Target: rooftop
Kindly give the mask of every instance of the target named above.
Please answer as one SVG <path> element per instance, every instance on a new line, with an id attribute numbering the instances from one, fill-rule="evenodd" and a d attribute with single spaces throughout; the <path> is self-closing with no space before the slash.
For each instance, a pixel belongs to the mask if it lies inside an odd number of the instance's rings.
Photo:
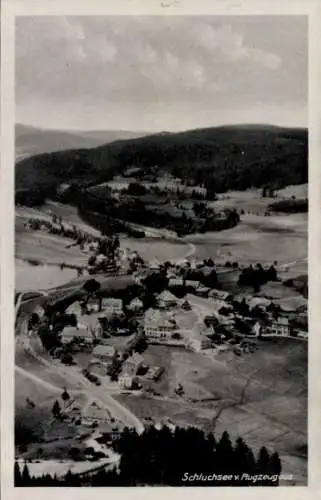
<path id="1" fill-rule="evenodd" d="M 160 310 L 156 309 L 150 309 L 146 311 L 145 316 L 145 325 L 149 324 L 153 327 L 165 327 L 175 329 L 177 325 L 172 315 Z"/>
<path id="2" fill-rule="evenodd" d="M 114 346 L 108 345 L 96 345 L 92 352 L 93 357 L 94 356 L 112 356 L 115 354 L 116 350 Z"/>
<path id="3" fill-rule="evenodd" d="M 71 337 L 69 338 L 78 337 L 88 337 L 92 335 L 87 327 L 88 326 L 82 325 L 77 326 L 79 327 L 69 326 L 64 327 L 63 332 L 62 332 L 64 337 Z"/>
<path id="4" fill-rule="evenodd" d="M 173 302 L 171 301 L 177 302 L 178 300 L 172 293 L 166 290 L 165 290 L 158 296 L 158 300 L 164 301 L 168 301 Z"/>

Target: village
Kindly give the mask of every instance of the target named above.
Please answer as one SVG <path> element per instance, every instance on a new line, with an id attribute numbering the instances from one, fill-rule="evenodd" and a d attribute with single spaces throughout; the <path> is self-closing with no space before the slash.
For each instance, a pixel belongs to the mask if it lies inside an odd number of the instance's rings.
<path id="1" fill-rule="evenodd" d="M 264 291 L 254 294 L 245 286 L 243 292 L 234 294 L 220 287 L 220 272 L 223 276 L 231 269 L 241 274 L 245 272 L 241 264 L 227 262 L 215 265 L 211 258 L 200 262 L 191 256 L 179 262 L 160 262 L 155 259 L 146 263 L 138 253 L 119 248 L 119 242 L 114 238 L 96 238 L 82 233 L 77 229 L 65 229 L 62 220 L 52 214 L 52 223 L 40 223 L 31 220 L 26 224 L 26 228 L 67 233 L 88 257 L 88 265 L 80 268 L 78 273 L 82 280 L 82 297 L 78 298 L 74 291 L 57 290 L 50 309 L 38 306 L 24 326 L 29 335 L 40 335 L 46 345 L 49 331 L 54 339 L 49 348 L 50 355 L 66 364 L 77 364 L 86 378 L 96 385 L 117 381 L 120 390 L 143 390 L 161 377 L 164 370 L 163 366 L 149 366 L 144 359 L 144 351 L 147 345 L 159 345 L 176 346 L 211 357 L 223 350 L 230 350 L 237 356 L 254 354 L 259 341 L 276 337 L 290 337 L 302 341 L 307 340 L 307 307 L 299 301 L 281 301 L 265 296 Z M 129 293 L 125 291 L 113 293 L 99 283 L 99 277 L 133 276 Z M 284 287 L 275 270 L 274 281 L 266 286 Z M 260 348 L 264 349 L 264 344 L 260 343 Z"/>

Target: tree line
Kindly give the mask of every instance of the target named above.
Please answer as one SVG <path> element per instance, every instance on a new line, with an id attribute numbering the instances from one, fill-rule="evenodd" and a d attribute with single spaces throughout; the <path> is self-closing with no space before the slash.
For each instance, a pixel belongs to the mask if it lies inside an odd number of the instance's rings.
<path id="1" fill-rule="evenodd" d="M 212 433 L 207 434 L 203 431 L 194 427 L 184 428 L 177 427 L 173 432 L 165 425 L 161 430 L 157 430 L 153 427 L 146 428 L 142 434 L 138 435 L 136 431 L 126 428 L 114 445 L 115 449 L 121 456 L 118 470 L 101 470 L 96 473 L 77 475 L 69 472 L 62 478 L 45 474 L 41 477 L 33 477 L 26 462 L 21 469 L 16 461 L 14 469 L 15 486 L 154 486 L 278 486 L 282 466 L 280 458 L 277 452 L 270 452 L 263 445 L 257 454 L 251 449 L 244 440 L 240 437 L 233 443 L 227 431 L 223 432 L 220 438 L 216 439 Z M 191 482 L 184 482 L 186 475 L 210 476 L 211 480 L 203 481 L 194 476 L 195 480 Z M 103 434 L 101 441 L 107 439 Z M 226 480 L 221 480 L 224 475 Z"/>

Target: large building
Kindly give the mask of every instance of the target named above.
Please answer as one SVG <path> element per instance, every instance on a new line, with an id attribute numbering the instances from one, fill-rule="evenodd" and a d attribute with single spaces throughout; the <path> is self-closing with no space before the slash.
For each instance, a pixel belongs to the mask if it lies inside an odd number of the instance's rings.
<path id="1" fill-rule="evenodd" d="M 65 326 L 62 332 L 61 337 L 61 342 L 64 344 L 71 342 L 73 339 L 77 339 L 80 341 L 88 343 L 92 343 L 93 339 L 93 336 L 90 330 L 84 325 L 78 325 L 77 327 L 73 326 Z"/>
<path id="2" fill-rule="evenodd" d="M 144 330 L 147 340 L 169 340 L 174 333 L 178 333 L 179 330 L 175 321 L 169 314 L 164 311 L 150 309 L 145 313 L 144 324 Z"/>

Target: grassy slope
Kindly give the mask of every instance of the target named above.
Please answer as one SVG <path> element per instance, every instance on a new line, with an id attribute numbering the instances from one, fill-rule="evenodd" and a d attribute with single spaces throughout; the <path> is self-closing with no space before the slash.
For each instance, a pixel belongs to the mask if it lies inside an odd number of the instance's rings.
<path id="1" fill-rule="evenodd" d="M 176 175 L 200 181 L 215 174 L 215 180 L 228 189 L 244 189 L 252 185 L 258 187 L 272 180 L 282 187 L 288 184 L 299 184 L 307 181 L 307 131 L 302 129 L 284 129 L 276 127 L 254 126 L 230 126 L 195 130 L 177 133 L 157 134 L 129 140 L 121 140 L 93 149 L 78 149 L 40 155 L 18 162 L 16 168 L 16 187 L 20 189 L 33 187 L 51 182 L 56 183 L 72 179 L 82 179 L 92 182 L 100 182 L 110 179 L 115 173 L 119 174 L 131 165 L 142 166 L 146 172 L 156 165 L 159 171 L 168 170 Z"/>

